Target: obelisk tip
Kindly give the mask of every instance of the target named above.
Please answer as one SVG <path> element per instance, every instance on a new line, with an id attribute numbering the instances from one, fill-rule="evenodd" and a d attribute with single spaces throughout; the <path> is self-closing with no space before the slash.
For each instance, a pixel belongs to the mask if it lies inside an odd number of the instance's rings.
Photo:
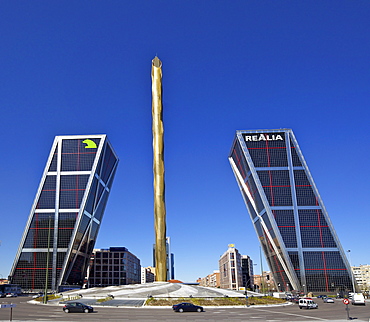
<path id="1" fill-rule="evenodd" d="M 156 56 L 155 57 L 152 61 L 153 66 L 159 68 L 162 66 L 162 63 L 160 59 Z"/>

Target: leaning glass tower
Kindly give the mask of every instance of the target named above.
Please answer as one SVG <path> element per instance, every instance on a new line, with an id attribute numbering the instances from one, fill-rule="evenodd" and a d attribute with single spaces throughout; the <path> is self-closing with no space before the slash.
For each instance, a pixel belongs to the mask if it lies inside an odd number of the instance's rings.
<path id="1" fill-rule="evenodd" d="M 20 285 L 22 289 L 32 291 L 46 289 L 56 291 L 60 285 L 82 285 L 86 276 L 86 272 L 97 236 L 118 163 L 118 159 L 106 135 L 89 135 L 83 136 L 57 136 L 54 141 L 19 247 L 9 277 L 12 283 Z"/>
<path id="2" fill-rule="evenodd" d="M 230 163 L 271 271 L 280 291 L 333 292 L 353 289 L 350 266 L 323 203 L 291 128 L 278 130 L 259 130 L 237 131 L 229 157 Z"/>

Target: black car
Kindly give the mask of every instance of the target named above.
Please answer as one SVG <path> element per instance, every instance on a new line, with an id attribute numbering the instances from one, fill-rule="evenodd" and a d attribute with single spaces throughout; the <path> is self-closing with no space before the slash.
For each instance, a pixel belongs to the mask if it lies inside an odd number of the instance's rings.
<path id="1" fill-rule="evenodd" d="M 71 302 L 64 305 L 63 310 L 66 313 L 89 313 L 93 312 L 93 307 L 89 306 L 79 302 Z"/>
<path id="2" fill-rule="evenodd" d="M 179 303 L 181 304 L 176 304 L 172 306 L 172 307 L 174 311 L 182 313 L 183 312 L 203 312 L 203 307 L 194 305 L 195 304 L 189 303 Z"/>
<path id="3" fill-rule="evenodd" d="M 327 295 L 318 295 L 317 298 L 323 298 L 321 299 L 327 298 Z"/>

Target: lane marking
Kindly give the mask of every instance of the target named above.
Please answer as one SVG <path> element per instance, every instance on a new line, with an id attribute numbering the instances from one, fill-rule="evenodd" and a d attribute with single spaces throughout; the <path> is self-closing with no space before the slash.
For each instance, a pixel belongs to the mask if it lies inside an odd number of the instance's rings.
<path id="1" fill-rule="evenodd" d="M 314 319 L 322 321 L 329 321 L 326 319 L 310 316 L 306 316 L 299 314 L 290 313 L 280 312 L 273 311 L 260 309 L 255 309 L 253 310 L 259 311 L 271 313 L 281 314 L 285 315 L 289 315 L 293 316 L 306 318 L 309 319 Z"/>

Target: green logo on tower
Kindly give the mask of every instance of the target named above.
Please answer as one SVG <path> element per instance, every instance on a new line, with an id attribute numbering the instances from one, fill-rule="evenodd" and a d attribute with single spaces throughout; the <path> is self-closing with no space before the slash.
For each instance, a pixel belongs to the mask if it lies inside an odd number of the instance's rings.
<path id="1" fill-rule="evenodd" d="M 81 141 L 86 144 L 85 148 L 97 148 L 97 146 L 95 142 L 89 139 L 85 139 L 84 141 Z"/>

